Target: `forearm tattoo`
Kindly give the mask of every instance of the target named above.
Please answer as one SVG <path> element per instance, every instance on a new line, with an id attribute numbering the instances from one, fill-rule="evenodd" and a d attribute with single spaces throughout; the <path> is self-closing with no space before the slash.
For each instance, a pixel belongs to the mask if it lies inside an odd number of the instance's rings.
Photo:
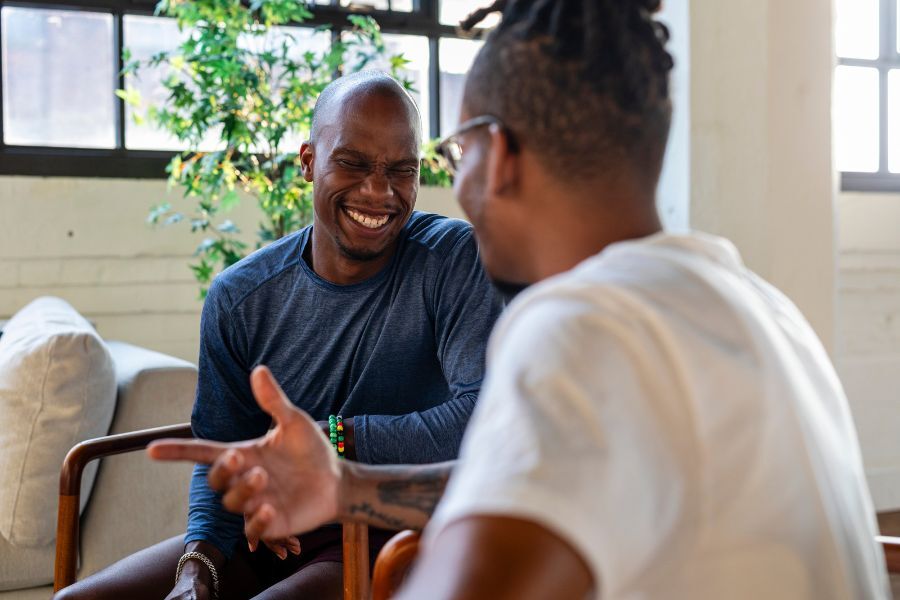
<path id="1" fill-rule="evenodd" d="M 417 472 L 404 479 L 388 480 L 379 483 L 377 487 L 379 500 L 386 505 L 393 505 L 411 508 L 430 516 L 433 512 L 444 491 L 449 474 L 449 470 L 444 471 L 426 472 Z"/>
<path id="2" fill-rule="evenodd" d="M 350 515 L 358 520 L 361 516 L 363 521 L 379 525 L 388 529 L 418 529 L 416 527 L 405 520 L 385 513 L 377 510 L 373 506 L 367 502 L 350 505 L 348 509 Z"/>
<path id="3" fill-rule="evenodd" d="M 366 482 L 346 508 L 348 516 L 353 519 L 389 529 L 421 529 L 433 513 L 445 489 L 453 464 L 449 462 L 426 466 L 364 467 L 357 472 Z"/>

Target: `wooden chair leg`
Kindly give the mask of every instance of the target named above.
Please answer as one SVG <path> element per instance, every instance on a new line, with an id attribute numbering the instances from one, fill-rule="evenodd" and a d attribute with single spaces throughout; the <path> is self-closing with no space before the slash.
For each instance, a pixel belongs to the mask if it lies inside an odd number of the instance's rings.
<path id="1" fill-rule="evenodd" d="M 368 600 L 370 581 L 368 527 L 363 524 L 352 522 L 344 522 L 343 527 L 343 576 L 344 600 Z"/>
<path id="2" fill-rule="evenodd" d="M 399 533 L 390 539 L 378 554 L 375 564 L 372 582 L 372 600 L 389 600 L 398 590 L 407 576 L 418 553 L 420 536 L 418 531 L 406 530 Z"/>

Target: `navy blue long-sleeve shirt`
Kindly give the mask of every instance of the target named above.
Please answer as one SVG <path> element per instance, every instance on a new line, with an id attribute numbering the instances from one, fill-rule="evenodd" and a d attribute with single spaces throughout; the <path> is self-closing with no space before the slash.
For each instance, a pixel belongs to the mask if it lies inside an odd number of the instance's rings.
<path id="1" fill-rule="evenodd" d="M 354 419 L 357 460 L 368 463 L 425 463 L 454 459 L 482 382 L 486 341 L 503 304 L 482 269 L 470 225 L 460 221 L 415 211 L 401 234 L 393 259 L 380 273 L 358 284 L 339 286 L 320 278 L 302 257 L 311 235 L 311 226 L 256 252 L 220 274 L 212 284 L 202 312 L 198 390 L 192 417 L 192 428 L 196 437 L 229 442 L 259 437 L 267 431 L 271 419 L 257 406 L 249 386 L 249 374 L 256 365 L 267 364 L 291 401 L 319 421 L 337 413 Z M 243 518 L 222 509 L 219 495 L 208 488 L 205 466 L 197 466 L 192 480 L 186 541 L 209 541 L 229 557 L 242 534 Z"/>

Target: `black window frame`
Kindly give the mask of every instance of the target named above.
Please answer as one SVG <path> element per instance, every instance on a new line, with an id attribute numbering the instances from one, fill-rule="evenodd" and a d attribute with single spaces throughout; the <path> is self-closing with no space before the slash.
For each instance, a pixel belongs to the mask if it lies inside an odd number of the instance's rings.
<path id="1" fill-rule="evenodd" d="M 878 59 L 837 58 L 838 65 L 843 66 L 877 68 L 879 76 L 879 170 L 873 173 L 861 172 L 841 172 L 841 191 L 878 192 L 900 192 L 900 173 L 891 173 L 888 164 L 889 156 L 888 121 L 889 117 L 888 94 L 888 75 L 891 70 L 900 69 L 900 50 L 898 50 L 898 29 L 897 0 L 879 0 L 880 49 Z"/>
<path id="2" fill-rule="evenodd" d="M 93 149 L 62 147 L 9 145 L 4 143 L 2 112 L 3 108 L 2 63 L 0 59 L 0 175 L 109 178 L 166 179 L 165 168 L 176 151 L 133 150 L 125 147 L 125 102 L 119 98 L 115 98 L 116 149 Z M 430 112 L 430 130 L 435 137 L 441 134 L 439 38 L 463 38 L 456 27 L 439 23 L 439 0 L 413 0 L 413 12 L 364 10 L 339 6 L 338 0 L 331 0 L 331 5 L 309 5 L 314 16 L 298 27 L 330 25 L 336 35 L 348 28 L 347 16 L 353 14 L 371 15 L 379 24 L 383 32 L 427 37 L 429 41 L 429 72 L 428 77 Z M 125 83 L 121 71 L 122 50 L 128 44 L 123 35 L 125 15 L 152 16 L 158 0 L 0 0 L 0 7 L 18 7 L 106 13 L 113 16 L 114 70 L 115 76 L 114 89 L 124 89 Z"/>

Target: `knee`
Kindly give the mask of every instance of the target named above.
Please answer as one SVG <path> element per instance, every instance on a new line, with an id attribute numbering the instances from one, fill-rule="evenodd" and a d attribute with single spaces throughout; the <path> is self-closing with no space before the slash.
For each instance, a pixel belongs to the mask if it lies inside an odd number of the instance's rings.
<path id="1" fill-rule="evenodd" d="M 74 586 L 70 586 L 61 590 L 60 590 L 53 595 L 52 600 L 75 600 L 81 598 L 74 589 Z"/>
<path id="2" fill-rule="evenodd" d="M 55 593 L 51 600 L 100 600 L 103 595 L 95 593 L 91 588 L 76 583 Z"/>

